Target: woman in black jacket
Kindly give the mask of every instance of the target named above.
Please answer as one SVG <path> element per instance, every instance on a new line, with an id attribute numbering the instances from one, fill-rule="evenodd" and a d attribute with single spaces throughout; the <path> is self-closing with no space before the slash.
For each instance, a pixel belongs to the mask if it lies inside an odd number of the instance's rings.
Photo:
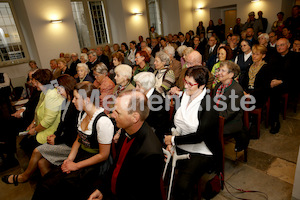
<path id="1" fill-rule="evenodd" d="M 174 188 L 174 199 L 192 199 L 192 188 L 202 175 L 210 170 L 220 172 L 222 165 L 222 149 L 218 137 L 218 112 L 214 109 L 212 109 L 212 102 L 210 96 L 206 91 L 206 86 L 209 76 L 209 72 L 206 67 L 196 66 L 187 69 L 184 80 L 186 89 L 181 100 L 181 104 L 174 117 L 174 124 L 179 136 L 165 135 L 165 144 L 167 145 L 167 149 L 170 150 L 172 146 L 176 145 L 177 154 L 190 154 L 190 159 L 178 161 L 178 174 Z"/>
<path id="2" fill-rule="evenodd" d="M 260 45 L 254 45 L 252 48 L 252 57 L 253 63 L 247 71 L 246 75 L 243 80 L 244 81 L 240 82 L 244 90 L 245 95 L 250 95 L 254 97 L 256 101 L 255 105 L 257 109 L 258 108 L 262 108 L 263 107 L 267 100 L 270 87 L 271 78 L 270 75 L 271 73 L 269 65 L 263 60 L 266 54 L 267 50 L 268 49 L 264 46 Z"/>

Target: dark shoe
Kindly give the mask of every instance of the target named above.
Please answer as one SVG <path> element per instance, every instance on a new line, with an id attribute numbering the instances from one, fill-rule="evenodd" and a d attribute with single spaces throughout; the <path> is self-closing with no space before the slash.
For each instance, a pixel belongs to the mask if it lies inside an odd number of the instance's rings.
<path id="1" fill-rule="evenodd" d="M 18 184 L 18 176 L 20 175 L 15 175 L 9 174 L 11 175 L 6 175 L 2 177 L 2 181 L 7 184 L 14 184 L 16 187 Z M 10 183 L 8 180 L 10 176 L 13 176 L 13 183 Z"/>
<path id="2" fill-rule="evenodd" d="M 272 124 L 270 131 L 271 134 L 275 134 L 279 132 L 280 128 L 280 122 L 276 122 Z"/>

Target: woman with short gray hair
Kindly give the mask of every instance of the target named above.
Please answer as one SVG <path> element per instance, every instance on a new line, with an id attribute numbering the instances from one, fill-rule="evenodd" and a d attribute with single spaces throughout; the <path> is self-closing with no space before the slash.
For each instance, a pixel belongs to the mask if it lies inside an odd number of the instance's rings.
<path id="1" fill-rule="evenodd" d="M 76 79 L 77 83 L 85 81 L 88 81 L 92 83 L 94 82 L 94 80 L 89 74 L 90 71 L 88 67 L 85 63 L 78 63 L 76 69 L 78 76 Z"/>
<path id="2" fill-rule="evenodd" d="M 104 103 L 103 101 L 106 96 L 109 95 L 113 95 L 113 93 L 115 86 L 114 82 L 108 77 L 108 69 L 105 64 L 101 62 L 102 63 L 97 64 L 93 69 L 93 74 L 95 78 L 93 85 L 100 90 L 100 107 L 102 107 L 106 110 L 104 111 L 107 115 L 109 113 L 108 109 L 109 105 L 105 104 Z M 111 100 L 109 99 L 107 99 L 107 102 Z"/>
<path id="3" fill-rule="evenodd" d="M 154 76 L 155 74 L 156 82 L 155 87 L 157 91 L 165 97 L 165 93 L 169 91 L 171 87 L 175 82 L 175 78 L 174 71 L 169 69 L 170 59 L 169 55 L 164 52 L 161 51 L 156 53 L 154 64 L 155 66 Z"/>
<path id="4" fill-rule="evenodd" d="M 85 53 L 81 53 L 80 55 L 80 59 L 81 63 L 87 63 L 88 61 L 88 55 Z"/>
<path id="5" fill-rule="evenodd" d="M 115 74 L 116 85 L 113 91 L 114 96 L 116 96 L 116 97 L 121 93 L 128 90 L 134 89 L 135 87 L 130 83 L 132 75 L 132 68 L 128 65 L 124 64 L 120 64 L 122 65 L 118 65 L 115 69 Z"/>

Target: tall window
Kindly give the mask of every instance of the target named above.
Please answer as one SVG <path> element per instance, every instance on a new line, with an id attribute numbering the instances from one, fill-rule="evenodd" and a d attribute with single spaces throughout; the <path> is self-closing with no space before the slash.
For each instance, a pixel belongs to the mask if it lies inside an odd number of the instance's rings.
<path id="1" fill-rule="evenodd" d="M 146 0 L 149 16 L 149 22 L 150 26 L 149 28 L 153 26 L 154 28 L 155 26 L 156 32 L 159 34 L 157 35 L 161 35 L 163 34 L 162 27 L 160 11 L 160 7 L 159 0 Z"/>
<path id="2" fill-rule="evenodd" d="M 2 66 L 19 63 L 26 62 L 27 62 L 27 60 L 24 56 L 28 53 L 25 53 L 25 46 L 22 42 L 21 36 L 16 23 L 9 3 L 10 2 L 0 1 L 0 66 Z"/>
<path id="3" fill-rule="evenodd" d="M 82 0 L 76 1 L 78 0 L 74 0 L 71 2 L 73 13 L 74 18 L 81 49 L 82 47 L 94 47 L 98 45 L 110 43 L 110 40 L 104 5 L 104 2 L 101 0 L 96 0 L 92 1 Z"/>

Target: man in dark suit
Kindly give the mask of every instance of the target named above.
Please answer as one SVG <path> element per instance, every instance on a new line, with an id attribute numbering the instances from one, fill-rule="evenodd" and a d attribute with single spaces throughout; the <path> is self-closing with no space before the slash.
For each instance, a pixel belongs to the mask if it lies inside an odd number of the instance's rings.
<path id="1" fill-rule="evenodd" d="M 117 98 L 114 111 L 112 115 L 115 119 L 118 127 L 123 129 L 119 142 L 121 148 L 120 152 L 116 158 L 116 162 L 108 179 L 110 181 L 103 181 L 99 188 L 90 195 L 89 200 L 100 198 L 109 198 L 109 196 L 114 197 L 111 199 L 134 200 L 154 200 L 161 200 L 162 198 L 160 187 L 160 183 L 163 166 L 163 155 L 160 142 L 159 141 L 149 126 L 145 121 L 149 113 L 149 109 L 147 103 L 147 98 L 143 93 L 135 91 L 126 91 Z"/>
<path id="2" fill-rule="evenodd" d="M 78 58 L 78 54 L 76 53 L 72 53 L 71 56 L 72 63 L 70 65 L 70 75 L 74 77 L 77 73 L 77 72 L 76 68 L 78 63 L 82 63 L 81 62 Z"/>
<path id="3" fill-rule="evenodd" d="M 151 41 L 151 47 L 152 51 L 151 55 L 155 58 L 155 54 L 159 51 L 160 51 L 160 47 L 157 39 L 156 38 L 152 38 Z"/>
<path id="4" fill-rule="evenodd" d="M 272 61 L 274 67 L 272 69 L 273 74 L 273 78 L 270 84 L 271 89 L 270 94 L 270 122 L 271 126 L 270 133 L 275 134 L 279 132 L 280 128 L 279 115 L 281 106 L 280 105 L 281 96 L 285 93 L 289 93 L 289 99 L 293 99 L 298 95 L 298 91 L 297 84 L 298 82 L 296 77 L 299 71 L 297 63 L 298 59 L 297 58 L 298 54 L 289 50 L 290 44 L 287 38 L 281 38 L 276 42 L 276 47 L 278 54 L 272 56 L 273 63 Z"/>
<path id="5" fill-rule="evenodd" d="M 153 129 L 156 135 L 162 144 L 163 144 L 163 140 L 164 136 L 169 130 L 169 114 L 165 107 L 166 106 L 165 102 L 165 98 L 155 89 L 155 81 L 156 83 L 155 75 L 151 72 L 142 72 L 134 76 L 134 80 L 136 83 L 136 89 L 138 89 L 142 92 L 147 96 L 149 102 L 150 110 L 149 115 L 146 121 Z M 166 47 L 169 48 L 170 46 Z"/>
<path id="6" fill-rule="evenodd" d="M 89 51 L 88 53 L 88 57 L 89 61 L 86 63 L 88 66 L 90 70 L 89 76 L 90 75 L 91 77 L 95 77 L 93 75 L 93 68 L 99 63 L 100 63 L 99 59 L 97 59 L 97 53 L 94 51 Z"/>
<path id="7" fill-rule="evenodd" d="M 189 47 L 189 42 L 188 44 L 185 40 L 185 37 L 183 33 L 181 33 L 177 36 L 179 36 L 179 41 L 177 43 L 178 47 L 184 45 L 188 47 Z"/>
<path id="8" fill-rule="evenodd" d="M 212 35 L 209 39 L 208 44 L 206 47 L 204 54 L 204 59 L 202 60 L 206 63 L 206 67 L 211 71 L 212 68 L 216 61 L 217 51 L 219 45 L 217 43 L 217 39 L 213 36 Z"/>
<path id="9" fill-rule="evenodd" d="M 103 63 L 107 66 L 108 70 L 110 66 L 109 63 L 109 59 L 105 54 L 104 56 L 103 49 L 101 46 L 98 46 L 96 49 L 96 51 L 98 63 L 102 62 Z"/>

